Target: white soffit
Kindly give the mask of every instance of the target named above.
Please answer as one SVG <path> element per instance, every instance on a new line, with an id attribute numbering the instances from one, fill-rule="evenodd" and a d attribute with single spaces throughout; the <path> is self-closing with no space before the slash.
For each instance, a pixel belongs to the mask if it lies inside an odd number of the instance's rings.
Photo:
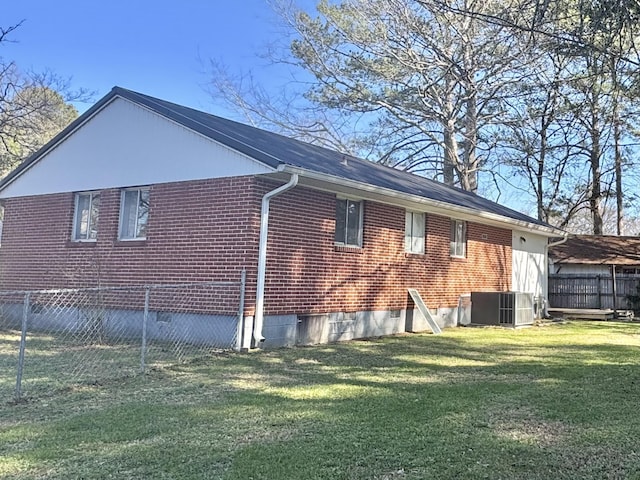
<path id="1" fill-rule="evenodd" d="M 271 168 L 127 100 L 117 97 L 35 162 L 0 193 L 0 198 L 6 198 L 66 192 L 94 190 L 161 183 L 259 174 L 273 172 Z"/>

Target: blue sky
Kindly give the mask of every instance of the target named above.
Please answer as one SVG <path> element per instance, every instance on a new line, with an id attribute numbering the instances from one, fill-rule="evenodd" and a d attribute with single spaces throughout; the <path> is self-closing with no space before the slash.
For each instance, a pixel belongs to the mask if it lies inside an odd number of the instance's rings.
<path id="1" fill-rule="evenodd" d="M 259 55 L 267 45 L 281 38 L 282 27 L 268 0 L 156 0 L 113 0 L 100 2 L 89 0 L 3 0 L 0 24 L 4 28 L 24 20 L 24 24 L 11 35 L 13 42 L 0 45 L 0 56 L 13 60 L 23 69 L 43 70 L 50 69 L 61 77 L 72 77 L 72 87 L 96 91 L 92 102 L 75 105 L 81 113 L 116 85 L 229 118 L 244 120 L 219 101 L 215 103 L 204 87 L 209 77 L 206 71 L 208 59 L 215 59 L 227 65 L 231 73 L 251 72 L 263 87 L 278 93 L 290 79 L 285 71 L 266 67 L 267 62 Z M 313 11 L 317 0 L 292 0 L 300 7 L 309 12 Z"/>
<path id="2" fill-rule="evenodd" d="M 96 92 L 95 101 L 116 85 L 228 117 L 229 113 L 222 105 L 215 105 L 202 86 L 207 82 L 206 63 L 210 57 L 223 62 L 234 72 L 253 70 L 259 79 L 266 62 L 257 54 L 278 35 L 277 16 L 265 0 L 216 1 L 211 0 L 156 1 L 114 0 L 108 2 L 32 0 L 3 1 L 1 25 L 5 28 L 24 19 L 24 24 L 11 35 L 13 42 L 1 46 L 0 55 L 15 61 L 21 68 L 41 71 L 46 68 L 65 78 L 72 77 L 72 87 L 82 87 Z M 277 81 L 265 75 L 265 81 L 270 88 L 278 88 Z M 297 3 L 308 9 L 313 7 L 314 1 L 304 0 Z M 76 105 L 81 112 L 91 105 Z"/>

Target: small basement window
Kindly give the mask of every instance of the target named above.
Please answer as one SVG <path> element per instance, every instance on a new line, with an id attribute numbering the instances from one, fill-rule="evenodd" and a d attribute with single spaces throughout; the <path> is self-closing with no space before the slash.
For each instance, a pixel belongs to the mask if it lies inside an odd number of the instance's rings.
<path id="1" fill-rule="evenodd" d="M 96 241 L 97 237 L 97 230 L 99 214 L 100 196 L 100 192 L 88 192 L 84 193 L 75 193 L 75 199 L 73 229 L 72 237 L 73 241 Z"/>
<path id="2" fill-rule="evenodd" d="M 122 191 L 121 200 L 119 235 L 119 240 L 142 240 L 146 239 L 148 217 L 149 215 L 149 187 L 143 188 L 126 189 Z"/>

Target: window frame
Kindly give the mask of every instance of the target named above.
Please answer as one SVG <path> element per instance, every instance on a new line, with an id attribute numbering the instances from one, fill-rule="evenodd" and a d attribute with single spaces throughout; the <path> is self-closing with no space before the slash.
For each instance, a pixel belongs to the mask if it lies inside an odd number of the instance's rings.
<path id="1" fill-rule="evenodd" d="M 426 252 L 426 216 L 425 212 L 421 212 L 410 210 L 405 210 L 405 223 L 404 246 L 405 253 L 419 255 L 424 255 Z M 414 229 L 415 223 L 414 218 L 417 214 L 422 217 L 422 229 L 421 234 L 419 237 L 415 234 Z M 415 238 L 419 238 L 422 240 L 420 251 L 414 250 Z M 407 232 L 407 226 L 411 226 L 411 231 Z M 409 223 L 409 216 L 411 217 Z M 407 244 L 409 239 L 409 245 Z"/>
<path id="2" fill-rule="evenodd" d="M 71 241 L 80 243 L 84 242 L 93 243 L 97 241 L 98 231 L 99 217 L 100 201 L 98 201 L 95 230 L 96 232 L 96 238 L 90 238 L 89 236 L 92 229 L 91 219 L 92 217 L 91 212 L 95 202 L 95 196 L 99 199 L 101 195 L 101 191 L 84 191 L 74 193 L 74 203 L 72 227 L 71 237 Z M 87 229 L 87 238 L 77 237 L 78 221 L 78 213 L 79 199 L 83 196 L 89 196 L 89 206 L 88 211 L 89 213 Z"/>
<path id="3" fill-rule="evenodd" d="M 467 258 L 467 222 L 463 220 L 451 219 L 450 257 L 454 258 Z M 462 224 L 462 239 L 458 239 L 458 224 Z M 458 246 L 462 246 L 462 250 L 461 255 L 458 251 Z"/>
<path id="4" fill-rule="evenodd" d="M 4 204 L 0 203 L 0 245 L 1 247 L 2 239 L 2 235 L 4 223 L 4 217 L 5 209 Z M 74 213 L 75 215 L 75 211 L 74 209 Z"/>
<path id="5" fill-rule="evenodd" d="M 349 197 L 336 196 L 335 213 L 335 221 L 334 244 L 339 247 L 358 248 L 362 248 L 363 244 L 363 237 L 364 225 L 363 218 L 364 204 L 363 200 Z M 358 220 L 358 235 L 357 244 L 347 243 L 348 237 L 348 225 L 349 221 L 348 208 L 348 202 L 351 202 L 359 204 Z M 337 239 L 338 230 L 338 202 L 347 202 L 346 209 L 344 232 L 344 238 L 342 242 Z"/>
<path id="6" fill-rule="evenodd" d="M 139 225 L 138 222 L 139 216 L 140 200 L 142 192 L 148 192 L 148 196 L 150 200 L 150 187 L 130 187 L 121 189 L 119 214 L 118 231 L 118 241 L 128 242 L 133 241 L 145 241 L 147 238 L 146 234 L 143 236 L 123 237 L 123 225 L 126 193 L 132 191 L 138 191 L 137 197 L 135 217 L 135 224 L 134 229 L 137 233 Z M 148 226 L 149 215 L 150 211 L 150 204 L 147 208 L 147 213 L 146 226 Z"/>

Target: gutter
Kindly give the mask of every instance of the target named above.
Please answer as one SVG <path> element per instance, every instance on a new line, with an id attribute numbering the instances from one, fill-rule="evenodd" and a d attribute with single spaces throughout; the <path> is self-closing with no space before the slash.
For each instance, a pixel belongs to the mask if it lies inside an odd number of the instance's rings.
<path id="1" fill-rule="evenodd" d="M 449 216 L 453 213 L 466 217 L 459 219 L 477 222 L 479 218 L 505 229 L 505 224 L 536 232 L 549 237 L 562 236 L 566 234 L 561 230 L 507 217 L 501 215 L 450 204 L 442 201 L 430 199 L 421 196 L 404 193 L 388 188 L 380 187 L 369 184 L 332 175 L 320 173 L 285 164 L 279 167 L 278 171 L 297 175 L 314 180 L 324 181 L 373 194 L 382 195 L 395 199 L 431 206 L 436 209 L 440 210 L 439 214 Z"/>
<path id="2" fill-rule="evenodd" d="M 261 221 L 259 243 L 258 262 L 256 300 L 255 313 L 253 329 L 253 338 L 256 348 L 265 338 L 262 334 L 264 318 L 264 299 L 266 268 L 269 216 L 270 199 L 295 187 L 298 183 L 299 178 L 297 173 L 292 173 L 289 182 L 265 194 L 262 199 L 261 210 Z"/>

